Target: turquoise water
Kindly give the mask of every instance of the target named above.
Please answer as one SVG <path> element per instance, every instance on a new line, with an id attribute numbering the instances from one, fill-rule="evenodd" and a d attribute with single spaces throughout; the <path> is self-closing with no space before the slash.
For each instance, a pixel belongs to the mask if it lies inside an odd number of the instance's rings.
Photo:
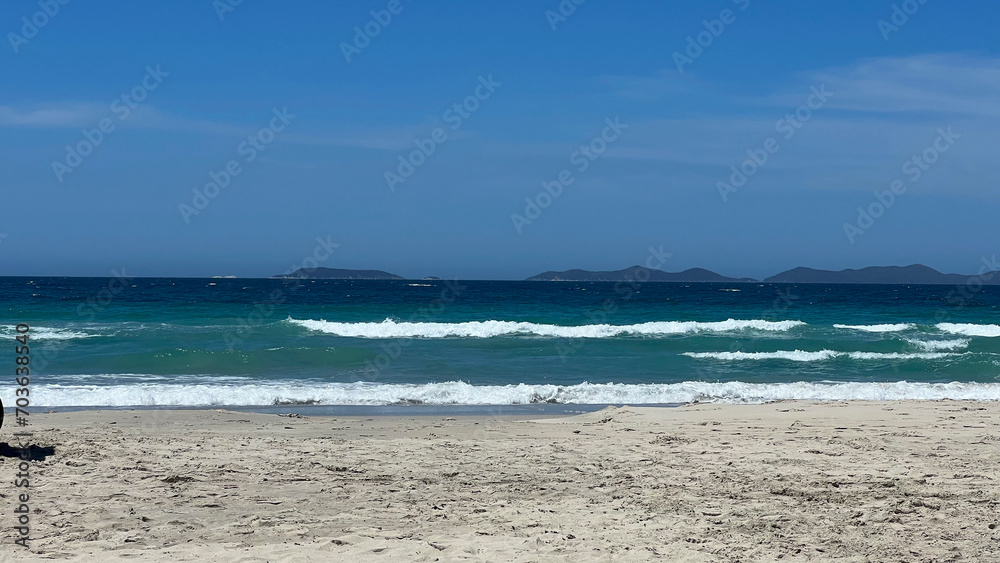
<path id="1" fill-rule="evenodd" d="M 137 405 L 262 405 L 287 402 L 353 405 L 425 404 L 666 403 L 705 400 L 748 402 L 787 398 L 820 399 L 970 398 L 1000 400 L 1000 286 L 852 286 L 846 285 L 539 282 L 192 279 L 0 278 L 0 337 L 11 344 L 0 357 L 13 368 L 15 324 L 28 323 L 30 329 L 33 405 L 42 406 Z M 14 387 L 3 382 L 0 397 L 12 404 Z"/>

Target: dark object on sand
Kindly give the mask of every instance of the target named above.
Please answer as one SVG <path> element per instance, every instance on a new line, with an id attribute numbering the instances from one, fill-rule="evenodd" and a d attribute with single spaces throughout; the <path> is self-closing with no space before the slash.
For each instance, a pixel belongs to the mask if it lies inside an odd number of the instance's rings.
<path id="1" fill-rule="evenodd" d="M 44 461 L 46 458 L 55 454 L 55 446 L 44 446 L 30 445 L 26 447 L 15 447 L 5 443 L 0 443 L 0 457 L 17 458 L 27 461 Z"/>

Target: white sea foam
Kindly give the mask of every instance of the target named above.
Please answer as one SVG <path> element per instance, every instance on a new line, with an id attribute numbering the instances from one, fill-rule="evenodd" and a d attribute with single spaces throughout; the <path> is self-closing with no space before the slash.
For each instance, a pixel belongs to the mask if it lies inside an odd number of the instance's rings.
<path id="1" fill-rule="evenodd" d="M 889 359 L 893 360 L 920 359 L 937 359 L 955 356 L 960 356 L 964 354 L 927 352 L 923 353 L 886 353 L 864 352 L 851 352 L 847 354 L 849 358 L 861 360 L 874 360 Z"/>
<path id="2" fill-rule="evenodd" d="M 916 328 L 916 325 L 911 323 L 901 323 L 897 324 L 887 324 L 865 325 L 855 325 L 833 324 L 834 328 L 843 329 L 854 330 L 877 333 L 896 332 L 908 330 Z"/>
<path id="3" fill-rule="evenodd" d="M 964 349 L 970 343 L 970 339 L 938 340 L 925 341 L 907 338 L 906 341 L 920 349 L 927 351 L 950 350 Z"/>
<path id="4" fill-rule="evenodd" d="M 94 334 L 83 332 L 78 330 L 40 327 L 32 326 L 27 334 L 30 340 L 65 340 L 103 336 L 100 334 Z M 0 336 L 5 337 L 12 337 L 22 335 L 16 331 L 16 325 L 4 325 L 0 327 Z"/>
<path id="5" fill-rule="evenodd" d="M 746 360 L 760 360 L 777 359 L 804 362 L 822 361 L 836 357 L 839 353 L 831 350 L 811 351 L 794 350 L 790 351 L 760 352 L 687 352 L 682 354 L 697 359 L 712 359 L 729 361 Z"/>
<path id="6" fill-rule="evenodd" d="M 300 320 L 289 318 L 288 322 L 315 331 L 347 337 L 370 338 L 429 338 L 462 337 L 485 338 L 510 335 L 527 335 L 568 338 L 604 338 L 627 335 L 651 336 L 681 334 L 699 332 L 722 332 L 742 330 L 785 331 L 805 323 L 797 321 L 736 320 L 732 319 L 716 322 L 674 321 L 651 322 L 629 325 L 598 324 L 577 326 L 566 326 L 494 320 L 453 323 L 415 322 L 398 322 L 388 319 L 380 323 L 365 322 L 355 323 L 344 323 L 321 320 Z"/>
<path id="7" fill-rule="evenodd" d="M 959 334 L 967 336 L 986 337 L 1000 337 L 1000 325 L 992 324 L 967 324 L 945 323 L 940 323 L 936 325 L 939 330 L 954 334 Z"/>
<path id="8" fill-rule="evenodd" d="M 729 361 L 754 360 L 767 360 L 776 359 L 803 362 L 811 362 L 822 361 L 840 357 L 845 357 L 856 360 L 896 360 L 919 359 L 937 359 L 957 355 L 948 353 L 888 353 L 866 352 L 847 352 L 830 350 L 810 351 L 795 350 L 791 351 L 759 352 L 685 352 L 683 355 L 699 359 L 713 359 Z"/>
<path id="9" fill-rule="evenodd" d="M 39 385 L 32 388 L 33 406 L 146 406 L 270 405 L 277 401 L 316 402 L 327 405 L 453 404 L 476 405 L 504 405 L 555 402 L 565 404 L 620 404 L 685 403 L 696 401 L 728 403 L 759 403 L 778 400 L 840 401 L 845 400 L 939 400 L 943 399 L 993 401 L 1000 400 L 1000 383 L 829 382 L 756 383 L 734 382 L 717 383 L 691 381 L 672 384 L 618 384 L 536 385 L 474 386 L 460 381 L 417 385 L 357 383 L 346 384 L 295 382 L 238 385 L 152 384 L 105 386 L 75 385 Z"/>

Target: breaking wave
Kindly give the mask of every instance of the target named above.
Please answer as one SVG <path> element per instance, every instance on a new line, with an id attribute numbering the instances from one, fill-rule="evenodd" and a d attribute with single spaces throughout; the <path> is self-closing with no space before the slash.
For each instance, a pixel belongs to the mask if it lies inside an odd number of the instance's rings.
<path id="1" fill-rule="evenodd" d="M 833 324 L 834 328 L 854 330 L 877 333 L 893 332 L 897 332 L 916 328 L 916 325 L 912 323 L 900 323 L 898 324 L 887 324 L 865 325 L 855 325 Z"/>
<path id="2" fill-rule="evenodd" d="M 967 324 L 945 323 L 940 323 L 936 325 L 939 330 L 954 334 L 959 334 L 967 336 L 988 337 L 1000 337 L 1000 325 L 990 324 Z"/>
<path id="3" fill-rule="evenodd" d="M 30 340 L 66 340 L 104 336 L 101 334 L 93 334 L 71 329 L 38 327 L 32 326 L 27 334 Z M 16 325 L 4 325 L 0 327 L 0 337 L 10 337 L 22 335 L 16 331 Z"/>
<path id="4" fill-rule="evenodd" d="M 969 345 L 970 339 L 940 340 L 924 341 L 906 338 L 906 341 L 920 349 L 926 351 L 951 350 L 963 349 Z"/>
<path id="5" fill-rule="evenodd" d="M 754 352 L 686 352 L 683 355 L 699 359 L 713 359 L 730 361 L 751 360 L 770 360 L 774 359 L 804 362 L 810 362 L 821 361 L 844 357 L 856 360 L 898 360 L 921 359 L 927 360 L 943 358 L 962 354 L 942 353 L 904 353 L 848 352 L 828 350 L 812 351 L 792 350 L 794 351 Z"/>
<path id="6" fill-rule="evenodd" d="M 599 324 L 576 326 L 566 326 L 494 320 L 453 323 L 419 322 L 398 322 L 388 319 L 380 323 L 367 322 L 351 323 L 330 322 L 323 320 L 300 320 L 289 318 L 288 322 L 314 331 L 346 337 L 369 338 L 434 338 L 457 337 L 485 338 L 514 335 L 526 335 L 567 338 L 607 338 L 619 336 L 658 336 L 705 332 L 723 332 L 743 330 L 776 331 L 786 331 L 806 323 L 799 321 L 736 320 L 732 319 L 717 322 L 671 321 L 651 322 L 628 325 Z"/>

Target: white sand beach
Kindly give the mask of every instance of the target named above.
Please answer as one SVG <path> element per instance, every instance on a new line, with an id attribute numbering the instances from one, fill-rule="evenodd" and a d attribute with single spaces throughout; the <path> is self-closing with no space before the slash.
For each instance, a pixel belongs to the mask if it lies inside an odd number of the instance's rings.
<path id="1" fill-rule="evenodd" d="M 13 544 L 11 509 L 5 508 L 3 561 L 66 560 L 97 561 L 699 561 L 993 561 L 1000 557 L 1000 460 L 997 403 L 944 402 L 830 403 L 783 402 L 759 405 L 698 404 L 677 408 L 614 408 L 570 418 L 527 420 L 514 418 L 426 416 L 372 417 L 291 417 L 223 411 L 90 411 L 32 415 L 36 444 L 56 446 L 56 454 L 32 465 L 30 554 Z M 13 479 L 15 459 L 0 458 L 4 482 Z M 13 489 L 5 486 L 1 503 L 13 506 Z M 0 441 L 10 441 L 10 428 L 4 428 Z"/>

